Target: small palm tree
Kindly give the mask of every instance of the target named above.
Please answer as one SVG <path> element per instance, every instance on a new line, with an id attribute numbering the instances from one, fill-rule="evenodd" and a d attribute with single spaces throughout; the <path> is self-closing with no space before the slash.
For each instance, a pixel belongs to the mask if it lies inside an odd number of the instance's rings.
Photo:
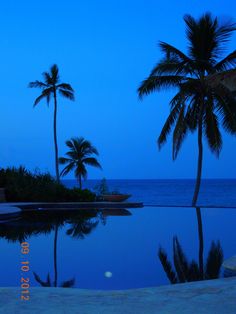
<path id="1" fill-rule="evenodd" d="M 60 80 L 59 71 L 58 66 L 55 64 L 51 67 L 49 72 L 43 72 L 43 76 L 44 80 L 43 82 L 37 80 L 29 83 L 29 88 L 38 88 L 42 90 L 42 93 L 36 99 L 34 103 L 34 108 L 41 100 L 46 99 L 48 106 L 52 97 L 54 100 L 54 121 L 53 125 L 54 133 L 55 158 L 56 178 L 59 183 L 59 172 L 58 155 L 57 132 L 57 96 L 58 94 L 70 100 L 74 100 L 74 91 L 69 83 L 61 83 Z"/>
<path id="2" fill-rule="evenodd" d="M 212 242 L 205 265 L 204 269 L 202 274 L 198 264 L 193 259 L 190 263 L 186 257 L 179 242 L 177 237 L 173 237 L 173 251 L 174 269 L 171 263 L 168 259 L 167 255 L 164 249 L 160 247 L 158 252 L 158 256 L 165 272 L 169 280 L 172 284 L 179 283 L 194 281 L 212 279 L 217 279 L 220 274 L 220 270 L 223 260 L 223 253 L 219 240 L 216 244 L 213 240 Z"/>
<path id="3" fill-rule="evenodd" d="M 142 97 L 151 93 L 165 89 L 171 88 L 175 88 L 177 92 L 170 102 L 170 113 L 163 127 L 158 139 L 158 145 L 160 150 L 173 128 L 173 159 L 176 159 L 182 144 L 188 133 L 197 131 L 198 137 L 198 157 L 197 176 L 194 193 L 192 201 L 192 207 L 196 205 L 200 188 L 202 171 L 203 153 L 203 137 L 205 136 L 211 151 L 218 157 L 222 147 L 222 137 L 220 129 L 220 123 L 227 132 L 236 134 L 236 101 L 233 94 L 229 88 L 219 80 L 215 80 L 214 84 L 211 83 L 212 75 L 217 75 L 235 68 L 236 64 L 236 51 L 232 52 L 222 59 L 222 52 L 224 52 L 226 44 L 235 30 L 236 25 L 231 23 L 220 24 L 217 18 L 213 18 L 208 12 L 198 19 L 194 19 L 191 15 L 186 15 L 184 18 L 188 43 L 188 54 L 186 54 L 170 44 L 164 42 L 160 42 L 160 47 L 163 53 L 163 58 L 153 69 L 147 79 L 142 82 L 138 90 L 139 96 Z"/>
<path id="4" fill-rule="evenodd" d="M 66 154 L 67 157 L 63 157 L 59 158 L 60 164 L 65 165 L 66 163 L 66 167 L 61 171 L 61 176 L 67 175 L 70 171 L 74 170 L 75 176 L 78 180 L 80 189 L 82 189 L 82 178 L 85 179 L 87 178 L 87 172 L 86 165 L 87 165 L 102 169 L 101 165 L 93 155 L 97 156 L 99 155 L 97 150 L 90 142 L 81 137 L 77 138 L 73 138 L 65 142 L 69 150 Z"/>

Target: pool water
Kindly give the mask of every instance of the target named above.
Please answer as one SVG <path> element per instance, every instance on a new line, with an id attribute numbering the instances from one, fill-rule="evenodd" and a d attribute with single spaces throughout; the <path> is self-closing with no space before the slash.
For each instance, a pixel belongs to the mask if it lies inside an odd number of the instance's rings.
<path id="1" fill-rule="evenodd" d="M 170 283 L 169 282 L 158 256 L 158 250 L 160 246 L 165 250 L 169 260 L 173 265 L 173 237 L 177 237 L 184 253 L 190 262 L 193 258 L 198 264 L 199 252 L 199 244 L 202 236 L 204 250 L 203 255 L 205 264 L 212 241 L 220 241 L 225 260 L 236 253 L 236 239 L 235 235 L 236 217 L 236 208 L 201 208 L 202 233 L 199 233 L 199 223 L 195 208 L 167 207 L 149 207 L 131 209 L 80 210 L 75 212 L 53 211 L 33 211 L 25 212 L 19 217 L 7 222 L 0 222 L 0 245 L 1 251 L 0 286 L 19 286 L 21 275 L 21 261 L 26 258 L 29 262 L 29 274 L 31 286 L 39 286 L 46 282 L 53 287 L 55 283 L 55 272 L 56 270 L 57 281 L 56 285 L 61 286 L 63 282 L 72 280 L 75 288 L 98 289 L 125 289 L 157 286 Z M 30 250 L 26 257 L 21 252 L 21 245 L 24 241 L 28 242 Z M 49 273 L 50 283 L 46 280 Z M 33 273 L 37 274 L 38 282 Z M 220 276 L 224 275 L 222 270 Z"/>

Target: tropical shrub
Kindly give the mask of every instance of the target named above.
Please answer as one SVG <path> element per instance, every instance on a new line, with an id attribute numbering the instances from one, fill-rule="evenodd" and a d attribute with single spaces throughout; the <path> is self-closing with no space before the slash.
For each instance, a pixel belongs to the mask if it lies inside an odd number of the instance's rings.
<path id="1" fill-rule="evenodd" d="M 62 184 L 57 182 L 49 173 L 42 173 L 38 172 L 32 173 L 24 167 L 17 168 L 13 167 L 12 168 L 0 169 L 0 187 L 5 188 L 6 198 L 8 202 L 65 202 L 69 201 L 73 202 L 80 201 L 95 201 L 95 194 L 88 190 L 87 189 L 81 190 L 77 188 L 70 189 L 66 187 Z"/>

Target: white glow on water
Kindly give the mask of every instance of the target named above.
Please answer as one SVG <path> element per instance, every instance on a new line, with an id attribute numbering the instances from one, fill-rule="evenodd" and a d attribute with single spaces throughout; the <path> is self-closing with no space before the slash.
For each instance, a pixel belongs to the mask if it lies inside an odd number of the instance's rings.
<path id="1" fill-rule="evenodd" d="M 113 274 L 111 273 L 113 272 L 107 271 L 104 273 L 104 276 L 107 278 L 111 278 Z"/>

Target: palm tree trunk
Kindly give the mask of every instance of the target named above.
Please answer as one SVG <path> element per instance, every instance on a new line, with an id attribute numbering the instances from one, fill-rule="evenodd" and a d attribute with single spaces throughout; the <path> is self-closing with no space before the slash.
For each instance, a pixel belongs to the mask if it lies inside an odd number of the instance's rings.
<path id="1" fill-rule="evenodd" d="M 56 179 L 58 183 L 60 182 L 59 171 L 58 155 L 58 151 L 57 136 L 57 99 L 56 90 L 54 90 L 54 138 L 55 156 L 55 163 L 56 175 Z"/>
<path id="2" fill-rule="evenodd" d="M 203 256 L 204 247 L 203 236 L 203 229 L 202 224 L 201 209 L 198 207 L 196 207 L 196 211 L 198 224 L 198 228 L 199 246 L 199 268 L 201 279 L 204 279 L 204 273 Z"/>
<path id="3" fill-rule="evenodd" d="M 82 179 L 80 174 L 79 176 L 79 186 L 81 190 L 82 188 Z"/>
<path id="4" fill-rule="evenodd" d="M 192 206 L 195 207 L 197 202 L 199 192 L 200 188 L 202 171 L 203 152 L 202 135 L 202 121 L 200 121 L 198 127 L 198 160 L 197 175 L 195 187 L 195 189 L 192 201 Z"/>
<path id="5" fill-rule="evenodd" d="M 57 280 L 58 276 L 57 265 L 57 247 L 58 231 L 58 226 L 56 226 L 54 240 L 54 287 L 57 287 Z"/>

